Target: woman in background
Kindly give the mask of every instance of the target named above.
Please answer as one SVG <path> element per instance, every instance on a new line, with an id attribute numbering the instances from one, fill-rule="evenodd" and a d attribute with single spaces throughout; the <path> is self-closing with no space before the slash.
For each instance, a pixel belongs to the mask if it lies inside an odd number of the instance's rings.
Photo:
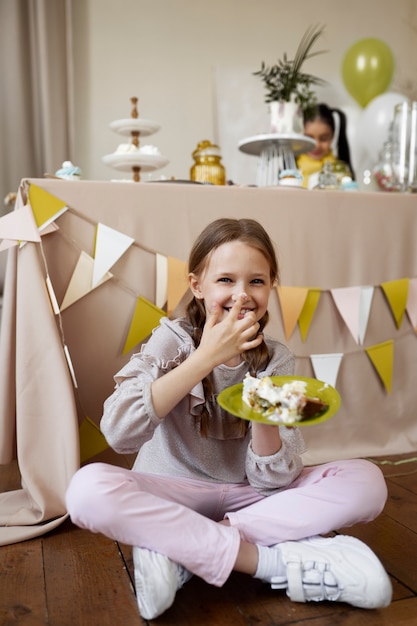
<path id="1" fill-rule="evenodd" d="M 336 164 L 344 165 L 347 171 L 354 180 L 354 171 L 351 162 L 349 146 L 346 133 L 347 124 L 346 116 L 341 110 L 329 107 L 322 103 L 304 115 L 304 134 L 313 139 L 316 143 L 314 150 L 307 154 L 301 154 L 297 160 L 297 166 L 303 175 L 303 187 L 312 188 L 317 184 L 318 175 L 326 161 Z"/>

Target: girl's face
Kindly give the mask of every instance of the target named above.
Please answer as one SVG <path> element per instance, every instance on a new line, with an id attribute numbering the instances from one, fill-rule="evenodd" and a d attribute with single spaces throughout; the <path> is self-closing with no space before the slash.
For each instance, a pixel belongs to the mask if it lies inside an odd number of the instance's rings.
<path id="1" fill-rule="evenodd" d="M 241 318 L 249 311 L 254 312 L 258 322 L 266 312 L 272 285 L 270 277 L 270 266 L 264 255 L 258 250 L 240 241 L 233 241 L 220 246 L 211 253 L 205 268 L 200 275 L 190 274 L 189 278 L 191 290 L 196 298 L 204 300 L 206 311 L 209 311 L 214 303 L 218 304 L 221 310 L 218 321 L 225 318 L 239 295 L 246 294 L 247 298 L 241 310 Z"/>
<path id="2" fill-rule="evenodd" d="M 326 157 L 331 152 L 331 144 L 333 137 L 333 131 L 326 123 L 319 119 L 306 122 L 304 126 L 304 135 L 305 135 L 313 139 L 316 143 L 315 149 L 308 154 L 313 160 L 320 160 Z"/>

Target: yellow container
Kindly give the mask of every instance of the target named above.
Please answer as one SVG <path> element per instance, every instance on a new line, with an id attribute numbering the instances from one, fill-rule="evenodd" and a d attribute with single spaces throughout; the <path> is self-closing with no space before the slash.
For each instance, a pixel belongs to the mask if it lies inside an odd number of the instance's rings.
<path id="1" fill-rule="evenodd" d="M 191 180 L 204 183 L 210 183 L 216 185 L 226 185 L 226 176 L 225 169 L 221 162 L 221 156 L 219 147 L 207 140 L 198 143 L 196 150 L 191 154 L 195 162 L 190 170 L 190 176 Z"/>

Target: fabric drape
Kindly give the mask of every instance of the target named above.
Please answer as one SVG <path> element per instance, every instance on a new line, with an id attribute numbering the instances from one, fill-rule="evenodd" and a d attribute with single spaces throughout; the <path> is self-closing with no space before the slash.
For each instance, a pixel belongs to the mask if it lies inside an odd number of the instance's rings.
<path id="1" fill-rule="evenodd" d="M 17 191 L 23 173 L 41 178 L 46 172 L 54 173 L 65 159 L 72 159 L 73 143 L 73 78 L 71 0 L 1 0 L 0 5 L 0 74 L 2 78 L 2 96 L 0 100 L 0 148 L 2 156 L 0 163 L 0 213 L 7 210 L 3 205 L 3 199 L 8 193 Z"/>

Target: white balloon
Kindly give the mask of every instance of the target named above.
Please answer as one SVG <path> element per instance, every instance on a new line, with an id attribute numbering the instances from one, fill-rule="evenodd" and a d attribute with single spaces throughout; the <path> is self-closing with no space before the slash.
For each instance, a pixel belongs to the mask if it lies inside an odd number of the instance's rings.
<path id="1" fill-rule="evenodd" d="M 373 99 L 361 113 L 358 123 L 358 132 L 363 148 L 372 159 L 373 163 L 377 161 L 379 153 L 384 143 L 388 137 L 389 127 L 394 117 L 395 106 L 400 103 L 407 101 L 407 97 L 399 93 L 391 92 L 386 92 Z"/>

